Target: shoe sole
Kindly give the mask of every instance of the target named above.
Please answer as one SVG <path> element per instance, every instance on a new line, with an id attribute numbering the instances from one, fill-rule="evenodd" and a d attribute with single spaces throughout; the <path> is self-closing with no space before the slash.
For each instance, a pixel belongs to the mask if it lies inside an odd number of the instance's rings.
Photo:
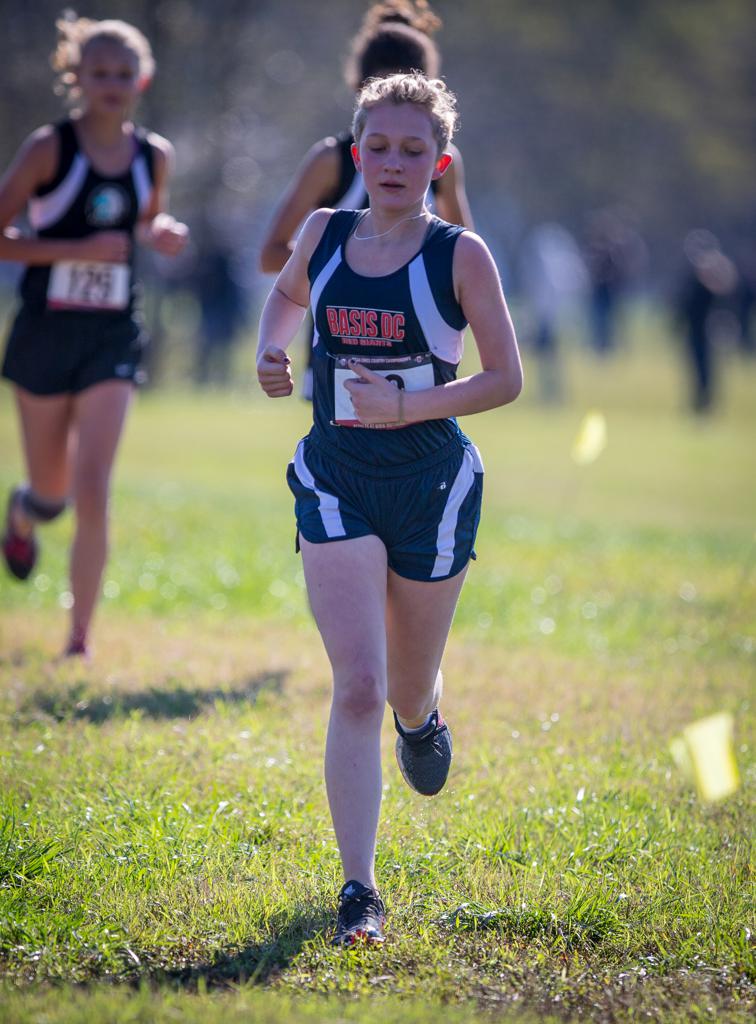
<path id="1" fill-rule="evenodd" d="M 377 936 L 358 930 L 347 934 L 343 938 L 333 939 L 331 944 L 336 947 L 351 948 L 358 945 L 369 946 L 382 946 L 385 942 L 385 936 Z"/>
<path id="2" fill-rule="evenodd" d="M 409 788 L 420 795 L 431 797 L 440 793 L 446 784 L 451 764 L 451 758 L 449 768 L 445 777 L 440 786 L 432 791 L 426 791 L 420 790 L 408 776 L 402 763 L 400 753 L 401 737 L 397 737 L 395 748 L 395 755 L 398 767 L 403 778 Z"/>

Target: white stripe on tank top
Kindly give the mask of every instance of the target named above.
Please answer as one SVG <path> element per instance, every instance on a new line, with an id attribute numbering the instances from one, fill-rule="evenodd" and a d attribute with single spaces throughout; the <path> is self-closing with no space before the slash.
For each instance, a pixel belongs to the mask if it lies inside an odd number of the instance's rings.
<path id="1" fill-rule="evenodd" d="M 150 179 L 146 161 L 143 153 L 140 153 L 135 159 L 132 164 L 131 172 L 137 198 L 138 206 L 140 213 L 144 212 L 148 205 L 152 192 L 152 184 Z"/>
<path id="2" fill-rule="evenodd" d="M 55 223 L 65 214 L 75 200 L 85 181 L 89 168 L 89 162 L 81 153 L 77 153 L 63 181 L 51 192 L 45 195 L 32 197 L 28 204 L 28 213 L 30 225 L 36 230 L 42 230 Z"/>
<path id="3" fill-rule="evenodd" d="M 428 277 L 422 251 L 409 265 L 409 284 L 414 310 L 431 352 L 439 359 L 457 365 L 462 358 L 464 343 L 464 332 L 451 327 L 443 318 L 435 301 Z"/>
<path id="4" fill-rule="evenodd" d="M 318 275 L 311 287 L 310 294 L 310 302 L 313 320 L 316 320 L 318 302 L 325 286 L 341 262 L 341 246 L 339 245 L 327 263 Z"/>

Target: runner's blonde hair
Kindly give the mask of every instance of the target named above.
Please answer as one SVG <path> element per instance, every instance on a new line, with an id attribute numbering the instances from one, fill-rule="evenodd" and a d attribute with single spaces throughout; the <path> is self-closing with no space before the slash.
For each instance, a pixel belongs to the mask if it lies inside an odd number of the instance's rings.
<path id="1" fill-rule="evenodd" d="M 368 81 L 359 92 L 352 127 L 353 136 L 358 146 L 363 133 L 369 110 L 383 103 L 390 102 L 396 105 L 407 103 L 418 105 L 427 111 L 431 121 L 433 134 L 438 144 L 439 154 L 446 149 L 458 124 L 455 96 L 440 79 L 427 78 L 418 72 L 407 74 L 398 74 L 383 78 L 375 78 Z"/>
<path id="2" fill-rule="evenodd" d="M 79 17 L 72 11 L 67 11 L 56 22 L 58 41 L 50 62 L 57 75 L 55 91 L 73 103 L 78 96 L 76 74 L 86 48 L 96 41 L 114 42 L 122 45 L 137 57 L 139 69 L 138 74 L 141 83 L 146 86 L 154 75 L 155 63 L 149 42 L 144 34 L 136 27 L 119 19 L 97 20 Z"/>

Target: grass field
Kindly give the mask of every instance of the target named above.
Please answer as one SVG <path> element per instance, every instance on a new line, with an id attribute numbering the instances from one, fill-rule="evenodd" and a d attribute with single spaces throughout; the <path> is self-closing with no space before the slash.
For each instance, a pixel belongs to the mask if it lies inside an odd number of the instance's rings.
<path id="1" fill-rule="evenodd" d="M 389 941 L 382 951 L 335 952 L 326 943 L 341 875 L 320 774 L 329 696 L 328 666 L 308 614 L 283 471 L 309 414 L 302 402 L 266 402 L 250 388 L 228 394 L 146 393 L 133 411 L 117 471 L 112 545 L 92 667 L 55 662 L 65 633 L 67 520 L 45 530 L 39 571 L 26 586 L 0 581 L 0 970 L 0 1020 L 26 1022 L 363 1020 L 468 1022 L 483 1015 L 510 1020 L 751 1020 L 756 1006 L 753 936 L 754 653 L 756 649 L 756 367 L 729 360 L 723 411 L 700 423 L 682 413 L 682 384 L 673 354 L 640 323 L 634 347 L 603 366 L 576 356 L 568 361 L 569 402 L 546 410 L 530 399 L 465 423 L 487 463 L 486 492 L 478 549 L 447 652 L 445 712 L 454 730 L 455 761 L 445 793 L 430 802 L 408 791 L 393 763 L 387 718 L 378 871 L 390 913 Z M 687 722 L 722 709 L 734 714 L 742 789 L 720 805 L 702 805 L 669 756 L 669 742 Z M 595 464 L 577 468 L 568 454 L 582 416 L 591 407 L 606 413 L 610 444 Z M 0 486 L 18 477 L 17 439 L 9 392 L 0 392 Z"/>

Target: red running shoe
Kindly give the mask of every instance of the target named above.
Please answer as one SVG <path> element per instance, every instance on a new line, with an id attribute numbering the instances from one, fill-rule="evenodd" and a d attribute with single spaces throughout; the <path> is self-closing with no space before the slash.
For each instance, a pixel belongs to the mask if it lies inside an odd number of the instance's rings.
<path id="1" fill-rule="evenodd" d="M 64 658 L 81 657 L 87 661 L 91 660 L 91 653 L 86 640 L 86 636 L 81 629 L 74 628 L 71 633 L 68 644 L 64 653 Z"/>
<path id="2" fill-rule="evenodd" d="M 13 506 L 19 492 L 16 488 L 10 495 L 7 506 L 5 528 L 2 540 L 2 551 L 9 572 L 19 580 L 24 580 L 28 578 L 35 566 L 38 555 L 38 547 L 33 532 L 24 538 L 14 530 L 12 522 L 12 512 Z"/>

